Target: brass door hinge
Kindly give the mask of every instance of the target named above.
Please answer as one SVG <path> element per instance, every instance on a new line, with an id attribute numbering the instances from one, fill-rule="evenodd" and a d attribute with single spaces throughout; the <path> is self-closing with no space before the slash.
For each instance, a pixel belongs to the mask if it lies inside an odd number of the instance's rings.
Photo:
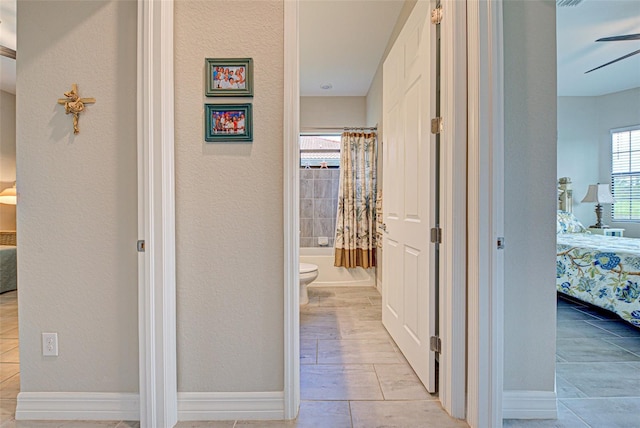
<path id="1" fill-rule="evenodd" d="M 440 244 L 442 241 L 442 229 L 438 227 L 434 227 L 436 228 L 431 228 L 430 233 L 431 231 L 431 235 L 430 242 Z"/>
<path id="2" fill-rule="evenodd" d="M 441 354 L 441 340 L 439 337 L 435 336 L 431 336 L 430 339 L 430 350 L 435 352 L 439 354 L 440 352 Z"/>
<path id="3" fill-rule="evenodd" d="M 443 118 L 441 117 L 436 117 L 431 120 L 431 133 L 434 134 L 438 134 L 442 132 L 443 130 Z"/>
<path id="4" fill-rule="evenodd" d="M 432 9 L 431 14 L 431 20 L 432 24 L 436 25 L 441 23 L 443 15 L 442 6 L 440 5 L 434 9 Z"/>

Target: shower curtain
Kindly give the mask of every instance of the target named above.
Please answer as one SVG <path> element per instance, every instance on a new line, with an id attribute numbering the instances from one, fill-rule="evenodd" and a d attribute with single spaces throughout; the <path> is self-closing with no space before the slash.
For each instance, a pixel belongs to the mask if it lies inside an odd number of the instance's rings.
<path id="1" fill-rule="evenodd" d="M 377 137 L 375 132 L 346 132 L 342 133 L 340 171 L 340 183 L 338 199 L 338 210 L 336 220 L 335 251 L 335 257 L 334 266 L 341 267 L 354 268 L 360 266 L 364 268 L 376 267 L 376 195 Z"/>

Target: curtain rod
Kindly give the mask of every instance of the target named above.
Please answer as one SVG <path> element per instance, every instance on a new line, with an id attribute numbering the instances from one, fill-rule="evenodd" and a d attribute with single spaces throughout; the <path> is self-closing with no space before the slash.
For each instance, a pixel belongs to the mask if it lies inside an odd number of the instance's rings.
<path id="1" fill-rule="evenodd" d="M 377 126 L 373 126 L 375 127 L 345 127 L 342 129 L 347 130 L 361 130 L 359 129 L 366 130 L 377 130 Z"/>
<path id="2" fill-rule="evenodd" d="M 377 130 L 377 126 L 373 126 L 375 127 L 313 127 L 303 128 L 303 133 L 306 129 L 311 131 L 316 130 L 347 130 L 360 130 L 358 129 L 367 130 Z"/>

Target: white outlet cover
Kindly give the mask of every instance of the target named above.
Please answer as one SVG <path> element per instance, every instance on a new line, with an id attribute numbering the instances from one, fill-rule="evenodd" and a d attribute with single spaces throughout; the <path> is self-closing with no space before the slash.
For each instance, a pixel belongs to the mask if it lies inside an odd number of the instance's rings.
<path id="1" fill-rule="evenodd" d="M 58 356 L 58 340 L 57 333 L 42 333 L 42 352 L 43 356 Z"/>

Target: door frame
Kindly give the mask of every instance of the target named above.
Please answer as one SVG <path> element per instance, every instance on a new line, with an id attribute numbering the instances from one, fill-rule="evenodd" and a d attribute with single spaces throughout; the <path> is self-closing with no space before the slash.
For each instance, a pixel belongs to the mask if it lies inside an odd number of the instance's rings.
<path id="1" fill-rule="evenodd" d="M 176 309 L 174 151 L 173 5 L 173 0 L 138 0 L 137 123 L 138 173 L 138 239 L 145 241 L 145 247 L 138 257 L 138 310 L 140 426 L 144 428 L 151 427 L 166 428 L 173 427 L 177 421 Z"/>
<path id="2" fill-rule="evenodd" d="M 443 13 L 441 28 L 441 113 L 444 122 L 440 146 L 440 226 L 443 234 L 440 246 L 439 277 L 439 335 L 442 341 L 442 352 L 439 359 L 439 395 L 442 406 L 452 416 L 463 420 L 466 416 L 467 334 L 466 306 L 467 302 L 467 268 L 466 264 L 467 242 L 467 217 L 458 213 L 467 212 L 467 174 L 459 173 L 466 170 L 467 154 L 467 48 L 466 32 L 455 29 L 466 28 L 466 1 L 442 1 Z"/>
<path id="3" fill-rule="evenodd" d="M 283 183 L 284 247 L 284 413 L 285 419 L 293 419 L 297 417 L 300 404 L 300 361 L 299 254 L 300 217 L 299 208 L 299 135 L 300 131 L 299 116 L 300 87 L 299 80 L 299 0 L 284 0 L 284 121 L 283 125 L 284 135 Z"/>
<path id="4" fill-rule="evenodd" d="M 468 86 L 468 207 L 467 211 L 468 227 L 468 371 L 467 383 L 468 395 L 467 421 L 471 427 L 502 427 L 503 366 L 504 255 L 497 245 L 498 237 L 504 237 L 504 70 L 503 32 L 503 0 L 467 0 Z"/>

